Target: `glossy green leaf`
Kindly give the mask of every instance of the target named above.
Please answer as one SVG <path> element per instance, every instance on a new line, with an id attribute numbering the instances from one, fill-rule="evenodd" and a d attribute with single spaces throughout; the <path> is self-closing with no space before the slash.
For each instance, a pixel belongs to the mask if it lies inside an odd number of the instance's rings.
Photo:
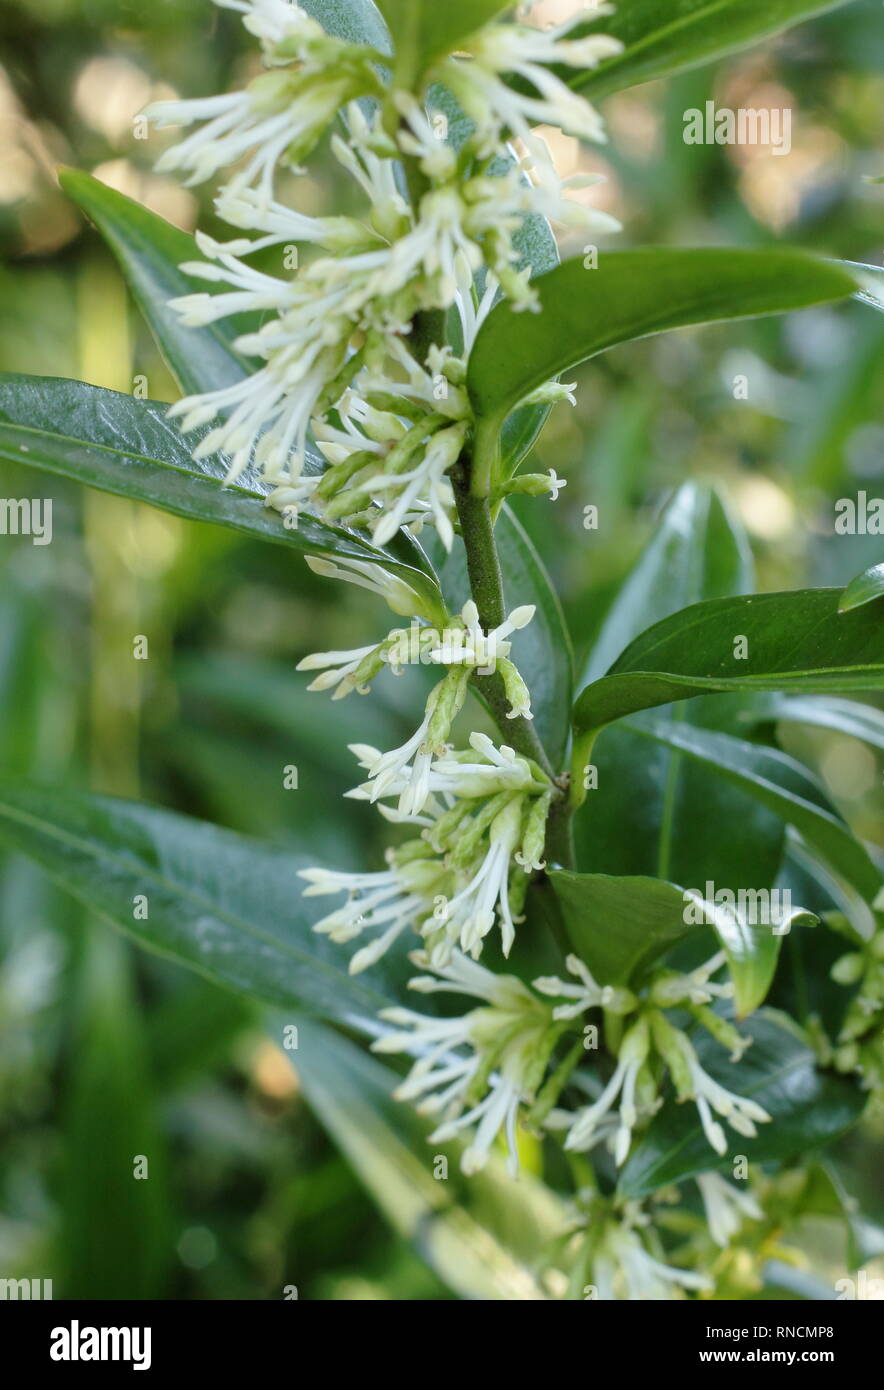
<path id="1" fill-rule="evenodd" d="M 540 313 L 520 313 L 504 302 L 494 308 L 479 331 L 470 357 L 468 383 L 479 422 L 480 445 L 489 450 L 507 414 L 544 382 L 611 347 L 673 328 L 789 311 L 849 296 L 856 288 L 853 278 L 840 268 L 793 251 L 774 249 L 648 249 L 602 253 L 597 269 L 585 269 L 582 258 L 570 260 L 537 279 Z"/>
<path id="2" fill-rule="evenodd" d="M 741 1018 L 759 1006 L 765 997 L 773 978 L 782 939 L 793 927 L 815 925 L 817 918 L 800 910 L 779 912 L 775 923 L 754 925 L 736 901 L 732 913 L 704 898 L 705 886 L 690 888 L 702 898 L 702 921 L 698 921 L 699 905 L 688 901 L 685 889 L 673 883 L 646 877 L 617 877 L 556 870 L 549 875 L 570 944 L 600 984 L 637 984 L 656 959 L 691 934 L 703 929 L 714 932 L 727 955 L 730 973 L 735 986 L 737 1011 Z"/>
<path id="3" fill-rule="evenodd" d="M 754 1163 L 796 1160 L 830 1142 L 850 1126 L 861 1113 L 867 1096 L 852 1082 L 817 1069 L 815 1055 L 803 1039 L 764 1010 L 742 1026 L 754 1041 L 737 1064 L 731 1063 L 721 1046 L 702 1030 L 696 1030 L 693 1041 L 702 1066 L 723 1086 L 760 1104 L 771 1116 L 771 1122 L 759 1124 L 754 1140 L 728 1130 L 738 1151 Z M 695 1106 L 690 1101 L 680 1104 L 670 1097 L 633 1150 L 621 1174 L 619 1188 L 624 1196 L 638 1197 L 712 1169 L 731 1170 L 732 1153 L 719 1157 L 711 1148 L 703 1132 Z"/>
<path id="4" fill-rule="evenodd" d="M 297 1013 L 371 1029 L 376 1013 L 398 997 L 397 966 L 389 956 L 383 965 L 355 978 L 347 975 L 347 952 L 312 931 L 312 924 L 330 907 L 327 898 L 303 898 L 303 883 L 296 871 L 306 863 L 288 850 L 278 850 L 214 826 L 157 808 L 120 800 L 19 785 L 4 785 L 0 793 L 0 841 L 39 862 L 56 882 L 96 913 L 147 947 L 241 993 Z"/>
<path id="5" fill-rule="evenodd" d="M 604 62 L 596 69 L 569 76 L 570 84 L 592 99 L 638 84 L 672 75 L 718 59 L 842 5 L 847 0 L 630 0 L 609 14 L 581 26 L 574 33 L 605 33 L 618 38 L 625 44 L 623 53 Z"/>
<path id="6" fill-rule="evenodd" d="M 62 169 L 58 177 L 64 191 L 93 222 L 110 247 L 170 369 L 185 394 L 202 393 L 234 384 L 254 368 L 233 346 L 234 338 L 258 324 L 244 317 L 227 318 L 198 329 L 184 326 L 179 315 L 167 305 L 170 299 L 206 289 L 205 282 L 186 276 L 178 268 L 181 263 L 203 259 L 194 238 L 115 190 L 77 169 Z"/>
<path id="7" fill-rule="evenodd" d="M 422 552 L 401 537 L 383 550 L 375 549 L 355 532 L 327 525 L 309 515 L 300 516 L 297 528 L 286 527 L 284 517 L 264 504 L 267 486 L 250 474 L 229 487 L 222 485 L 228 465 L 220 455 L 194 462 L 189 445 L 166 415 L 167 406 L 63 379 L 9 375 L 0 377 L 0 456 L 195 520 L 209 522 L 307 554 L 329 554 L 379 565 L 403 579 L 440 618 L 438 585 L 429 574 L 398 558 L 401 553 L 422 561 Z"/>
<path id="8" fill-rule="evenodd" d="M 871 567 L 853 580 L 843 591 L 839 605 L 839 612 L 844 613 L 869 603 L 884 596 L 884 562 Z"/>
<path id="9" fill-rule="evenodd" d="M 574 825 L 579 868 L 615 874 L 647 875 L 689 884 L 713 880 L 719 884 L 773 883 L 779 870 L 784 832 L 774 815 L 736 785 L 725 783 L 710 770 L 664 745 L 652 746 L 623 724 L 610 728 L 591 755 L 598 779 Z M 681 486 L 653 525 L 650 540 L 613 601 L 583 669 L 585 681 L 602 676 L 627 643 L 649 625 L 699 600 L 749 592 L 753 589 L 752 559 L 746 537 L 712 488 L 690 482 Z M 719 720 L 720 701 L 698 700 L 672 705 L 667 717 L 702 724 Z M 720 825 L 728 824 L 728 835 L 720 834 Z"/>
<path id="10" fill-rule="evenodd" d="M 827 697 L 770 695 L 761 699 L 738 717 L 744 725 L 755 726 L 773 721 L 794 722 L 828 729 L 852 736 L 884 751 L 884 711 L 857 701 Z"/>
<path id="11" fill-rule="evenodd" d="M 795 829 L 829 867 L 867 902 L 872 902 L 881 888 L 882 877 L 865 849 L 831 807 L 820 785 L 805 767 L 782 752 L 716 732 L 687 725 L 678 725 L 657 716 L 645 715 L 629 724 L 644 736 L 667 744 L 704 763 L 721 777 L 738 784 L 772 810 Z"/>
<path id="12" fill-rule="evenodd" d="M 689 481 L 680 486 L 655 523 L 650 540 L 615 597 L 582 670 L 581 685 L 602 677 L 626 646 L 650 626 L 703 599 L 724 598 L 752 591 L 753 571 L 751 552 L 745 534 L 739 529 L 715 489 Z"/>
<path id="13" fill-rule="evenodd" d="M 604 677 L 585 688 L 575 704 L 574 723 L 578 738 L 632 712 L 707 693 L 754 691 L 841 692 L 884 688 L 884 625 L 869 608 L 843 614 L 838 611 L 840 592 L 835 589 L 814 589 L 699 602 L 652 627 L 630 644 Z"/>
<path id="14" fill-rule="evenodd" d="M 526 1264 L 516 1257 L 501 1235 L 473 1214 L 477 1188 L 489 1182 L 511 1186 L 493 1159 L 489 1171 L 467 1184 L 455 1167 L 448 1181 L 439 1182 L 433 1172 L 435 1149 L 425 1143 L 432 1125 L 421 1119 L 412 1107 L 392 1100 L 391 1092 L 400 1077 L 331 1029 L 313 1023 L 300 1027 L 297 1052 L 290 1054 L 302 1083 L 307 1100 L 392 1225 L 454 1292 L 466 1299 L 507 1300 L 544 1300 L 547 1296 Z M 515 1201 L 521 1224 L 533 1227 L 535 1252 L 564 1226 L 564 1213 L 556 1199 L 525 1174 Z"/>

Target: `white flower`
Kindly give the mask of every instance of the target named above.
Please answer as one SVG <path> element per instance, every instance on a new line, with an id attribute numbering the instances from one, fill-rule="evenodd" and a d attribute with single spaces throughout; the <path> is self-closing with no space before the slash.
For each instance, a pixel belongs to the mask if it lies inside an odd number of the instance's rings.
<path id="1" fill-rule="evenodd" d="M 380 473 L 364 482 L 366 492 L 395 493 L 395 500 L 384 508 L 373 527 L 373 541 L 380 546 L 388 543 L 404 523 L 411 509 L 419 502 L 429 509 L 446 551 L 451 549 L 454 535 L 450 514 L 453 508 L 453 495 L 445 474 L 459 458 L 468 429 L 465 423 L 452 425 L 433 434 L 420 461 L 413 469 L 397 474 Z"/>
<path id="2" fill-rule="evenodd" d="M 534 988 L 547 996 L 570 998 L 573 1003 L 556 1006 L 553 1015 L 557 1019 L 574 1019 L 590 1008 L 599 1007 L 618 1014 L 624 1014 L 637 1007 L 636 997 L 627 989 L 609 985 L 599 986 L 586 965 L 573 953 L 566 957 L 566 966 L 570 973 L 576 975 L 581 981 L 580 985 L 562 981 L 557 977 L 542 977 L 534 980 Z"/>
<path id="3" fill-rule="evenodd" d="M 189 184 L 201 182 L 250 153 L 252 158 L 233 176 L 227 192 L 237 195 L 256 188 L 264 208 L 272 205 L 274 173 L 280 161 L 293 168 L 310 152 L 343 105 L 355 98 L 382 90 L 371 65 L 373 50 L 329 37 L 298 5 L 276 0 L 261 0 L 240 4 L 233 0 L 217 0 L 224 7 L 242 11 L 245 26 L 262 40 L 268 64 L 298 62 L 297 70 L 279 70 L 257 77 L 245 91 L 194 100 L 158 102 L 146 109 L 145 116 L 160 126 L 206 124 L 162 155 L 156 165 L 159 171 L 181 170 L 190 173 Z"/>
<path id="4" fill-rule="evenodd" d="M 405 929 L 416 928 L 423 916 L 432 911 L 433 898 L 441 880 L 442 871 L 437 861 L 429 856 L 425 846 L 416 841 L 413 849 L 388 855 L 388 870 L 374 873 L 348 873 L 316 868 L 298 871 L 309 885 L 304 891 L 305 896 L 347 893 L 347 902 L 315 924 L 314 931 L 328 935 L 335 943 L 347 943 L 366 932 L 377 933 L 372 941 L 354 954 L 349 963 L 349 973 L 356 974 L 377 962 Z"/>
<path id="5" fill-rule="evenodd" d="M 302 659 L 295 668 L 299 671 L 316 670 L 322 672 L 306 687 L 310 691 L 324 691 L 334 688 L 333 700 L 340 700 L 356 688 L 361 693 L 367 693 L 368 684 L 355 679 L 355 674 L 369 657 L 378 653 L 379 645 L 371 644 L 364 647 L 354 649 L 314 653 Z"/>
<path id="6" fill-rule="evenodd" d="M 687 974 L 677 974 L 663 971 L 654 982 L 651 997 L 660 1007 L 671 1007 L 687 1003 L 697 1006 L 709 1003 L 714 997 L 732 998 L 734 994 L 733 982 L 714 983 L 710 977 L 727 964 L 726 952 L 720 951 L 701 966 Z"/>
<path id="7" fill-rule="evenodd" d="M 763 1219 L 763 1212 L 752 1194 L 734 1187 L 717 1173 L 711 1172 L 697 1176 L 696 1181 L 701 1193 L 710 1233 L 714 1241 L 723 1248 L 727 1246 L 746 1219 L 759 1220 Z"/>
<path id="8" fill-rule="evenodd" d="M 446 629 L 445 638 L 429 655 L 434 662 L 446 665 L 465 665 L 478 670 L 492 672 L 498 659 L 508 657 L 512 645 L 506 640 L 513 632 L 523 629 L 530 623 L 536 611 L 535 605 L 522 605 L 513 610 L 503 623 L 486 633 L 481 627 L 477 605 L 469 599 L 460 612 L 464 627 Z"/>
<path id="9" fill-rule="evenodd" d="M 614 1147 L 615 1161 L 619 1167 L 626 1159 L 639 1112 L 636 1100 L 636 1088 L 639 1074 L 647 1059 L 650 1048 L 649 1027 L 641 1017 L 625 1034 L 620 1047 L 616 1069 L 598 1099 L 591 1105 L 580 1110 L 576 1114 L 565 1142 L 565 1148 L 571 1150 L 588 1150 L 603 1136 L 598 1132 L 600 1122 L 608 1117 L 619 1097 L 619 1120 Z"/>
<path id="10" fill-rule="evenodd" d="M 447 58 L 438 65 L 433 75 L 450 88 L 486 138 L 486 147 L 498 144 L 503 129 L 509 129 L 531 147 L 531 127 L 543 124 L 559 127 L 566 133 L 591 141 L 606 139 L 601 119 L 590 103 L 572 91 L 551 69 L 554 64 L 588 68 L 622 52 L 623 44 L 607 35 L 568 41 L 565 36 L 577 19 L 557 29 L 542 30 L 522 25 L 491 25 L 481 30 L 464 45 L 469 59 Z M 520 77 L 535 91 L 533 95 L 517 91 L 504 80 L 510 74 Z"/>
<path id="11" fill-rule="evenodd" d="M 523 805 L 520 797 L 510 801 L 493 820 L 489 833 L 489 846 L 481 863 L 465 885 L 446 906 L 446 935 L 449 943 L 457 941 L 464 952 L 478 959 L 484 937 L 488 934 L 499 916 L 503 954 L 508 956 L 515 938 L 515 926 L 509 902 L 509 881 L 514 853 L 521 840 Z M 443 944 L 433 952 L 433 961 L 446 959 L 450 944 Z"/>
<path id="12" fill-rule="evenodd" d="M 686 1058 L 692 1081 L 695 1101 L 704 1132 L 711 1146 L 722 1156 L 727 1152 L 727 1140 L 722 1126 L 712 1119 L 712 1111 L 726 1119 L 730 1126 L 740 1134 L 747 1137 L 756 1137 L 756 1123 L 770 1122 L 771 1117 L 762 1107 L 752 1100 L 729 1091 L 703 1070 L 689 1041 L 684 1037 Z"/>
<path id="13" fill-rule="evenodd" d="M 638 1232 L 625 1223 L 610 1223 L 593 1267 L 593 1276 L 599 1288 L 601 1299 L 611 1300 L 617 1297 L 615 1290 L 619 1285 L 624 1288 L 626 1301 L 668 1301 L 679 1296 L 679 1290 L 708 1291 L 714 1287 L 709 1277 L 668 1265 L 651 1255 L 645 1247 Z"/>
<path id="14" fill-rule="evenodd" d="M 435 615 L 428 603 L 402 578 L 377 564 L 339 555 L 306 555 L 306 563 L 315 573 L 324 577 L 343 580 L 383 598 L 393 612 L 401 616 L 425 617 L 432 620 Z"/>
<path id="15" fill-rule="evenodd" d="M 502 1130 L 507 1138 L 510 1170 L 517 1173 L 516 1125 L 520 1106 L 533 1099 L 561 1030 L 554 1025 L 549 1010 L 515 977 L 494 974 L 455 952 L 443 968 L 433 967 L 438 978 L 423 976 L 411 981 L 410 987 L 424 993 L 443 991 L 472 995 L 484 1004 L 459 1018 L 439 1019 L 401 1008 L 385 1010 L 380 1017 L 400 1029 L 372 1044 L 375 1051 L 386 1053 L 405 1051 L 419 1054 L 418 1060 L 395 1094 L 399 1100 L 419 1100 L 419 1112 L 441 1116 L 443 1122 L 431 1133 L 429 1141 L 443 1143 L 470 1129 L 474 1132 L 460 1164 L 467 1174 L 483 1168 L 495 1139 Z M 423 966 L 429 963 L 425 954 L 412 957 Z"/>

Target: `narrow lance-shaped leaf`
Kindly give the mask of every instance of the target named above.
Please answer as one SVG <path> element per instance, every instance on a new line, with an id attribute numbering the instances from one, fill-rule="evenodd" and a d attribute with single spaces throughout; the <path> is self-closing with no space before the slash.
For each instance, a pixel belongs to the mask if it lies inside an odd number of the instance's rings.
<path id="1" fill-rule="evenodd" d="M 692 884 L 711 879 L 721 885 L 773 883 L 779 869 L 784 829 L 771 812 L 740 788 L 665 745 L 652 746 L 623 724 L 609 730 L 591 757 L 598 776 L 575 827 L 579 867 L 613 874 L 646 875 Z M 652 526 L 650 539 L 613 602 L 583 669 L 585 681 L 602 676 L 628 642 L 650 625 L 699 600 L 752 592 L 753 586 L 751 553 L 744 533 L 714 490 L 690 481 L 681 486 Z M 679 702 L 666 711 L 669 718 L 703 724 L 718 716 L 710 700 Z M 722 822 L 730 827 L 727 836 L 719 833 Z"/>
<path id="2" fill-rule="evenodd" d="M 346 952 L 311 930 L 323 899 L 304 899 L 298 869 L 307 865 L 289 850 L 277 850 L 214 826 L 156 808 L 120 800 L 19 785 L 4 785 L 0 791 L 0 841 L 39 862 L 52 878 L 85 905 L 140 942 L 217 982 L 265 1002 L 372 1032 L 376 1013 L 399 998 L 397 967 L 392 959 L 357 978 L 348 977 Z"/>
<path id="3" fill-rule="evenodd" d="M 422 551 L 401 537 L 382 550 L 375 548 L 353 531 L 329 525 L 302 513 L 294 526 L 265 504 L 267 485 L 249 473 L 233 486 L 223 486 L 228 461 L 217 455 L 194 462 L 189 446 L 166 416 L 166 406 L 64 379 L 8 375 L 0 378 L 0 456 L 195 520 L 210 522 L 308 554 L 327 555 L 378 565 L 404 582 L 415 595 L 415 610 L 442 617 L 441 598 L 434 578 L 399 556 L 421 563 Z"/>
<path id="4" fill-rule="evenodd" d="M 570 260 L 537 279 L 540 313 L 519 313 L 504 302 L 494 308 L 479 331 L 470 357 L 468 383 L 478 420 L 478 453 L 493 452 L 502 422 L 509 412 L 544 382 L 611 347 L 674 328 L 790 311 L 848 296 L 857 288 L 852 276 L 839 267 L 791 250 L 700 249 L 646 249 L 622 252 L 603 252 L 595 269 L 586 268 L 582 259 Z"/>
<path id="5" fill-rule="evenodd" d="M 771 695 L 760 699 L 740 715 L 740 722 L 749 727 L 774 722 L 795 722 L 828 729 L 854 737 L 884 750 L 884 711 L 857 701 L 827 697 Z"/>
<path id="6" fill-rule="evenodd" d="M 827 802 L 824 792 L 809 771 L 785 753 L 727 735 L 685 724 L 675 724 L 659 716 L 644 715 L 628 723 L 637 733 L 680 750 L 690 758 L 702 762 L 721 777 L 739 785 L 795 828 L 821 859 L 864 903 L 871 903 L 881 889 L 882 877 L 866 850 Z M 865 908 L 854 923 L 863 935 L 868 935 L 869 910 Z"/>
<path id="7" fill-rule="evenodd" d="M 606 14 L 575 29 L 573 35 L 604 33 L 621 39 L 625 50 L 596 68 L 576 73 L 562 70 L 562 76 L 586 96 L 595 99 L 630 86 L 668 76 L 711 62 L 813 17 L 842 6 L 847 0 L 633 0 L 616 6 L 613 14 Z"/>
<path id="8" fill-rule="evenodd" d="M 792 1161 L 836 1138 L 857 1119 L 865 1103 L 865 1093 L 849 1081 L 818 1070 L 814 1052 L 800 1036 L 763 1011 L 742 1026 L 753 1042 L 737 1064 L 730 1062 L 720 1046 L 699 1028 L 692 1039 L 703 1068 L 726 1088 L 759 1104 L 770 1116 L 772 1121 L 758 1124 L 756 1138 L 739 1137 L 740 1151 L 753 1163 Z M 719 1157 L 709 1146 L 695 1106 L 688 1101 L 680 1104 L 670 1097 L 633 1150 L 620 1176 L 619 1189 L 623 1196 L 637 1198 L 713 1168 L 732 1170 L 732 1153 Z"/>
<path id="9" fill-rule="evenodd" d="M 184 325 L 180 316 L 168 306 L 171 299 L 207 289 L 205 283 L 182 273 L 178 265 L 203 258 L 193 237 L 90 175 L 74 169 L 62 169 L 58 175 L 62 188 L 93 222 L 113 252 L 168 365 L 185 394 L 206 392 L 235 384 L 254 367 L 232 344 L 238 335 L 260 325 L 257 317 L 226 318 L 198 329 Z"/>
<path id="10" fill-rule="evenodd" d="M 576 736 L 581 740 L 611 722 L 636 711 L 703 694 L 746 691 L 841 692 L 884 688 L 884 625 L 869 608 L 846 613 L 838 612 L 840 593 L 837 589 L 816 589 L 702 601 L 653 626 L 631 643 L 603 678 L 586 687 L 575 704 L 574 721 Z"/>

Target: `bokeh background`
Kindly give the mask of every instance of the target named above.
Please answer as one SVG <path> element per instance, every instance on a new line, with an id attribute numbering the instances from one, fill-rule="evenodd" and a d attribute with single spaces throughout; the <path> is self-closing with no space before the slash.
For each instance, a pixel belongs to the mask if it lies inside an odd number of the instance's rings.
<path id="1" fill-rule="evenodd" d="M 303 1099 L 297 1075 L 246 1003 L 130 945 L 71 903 L 25 860 L 0 856 L 0 1275 L 54 1278 L 56 1297 L 278 1299 L 285 1284 L 317 1299 L 440 1299 L 452 1296 L 384 1220 Z M 406 677 L 349 710 L 307 694 L 293 666 L 308 650 L 355 645 L 378 620 L 372 601 L 323 582 L 284 552 L 0 463 L 0 495 L 54 499 L 54 543 L 0 537 L 0 766 L 48 782 L 143 798 L 345 864 L 379 850 L 374 819 L 339 796 L 353 780 L 341 719 L 380 742 L 407 728 L 416 697 Z M 558 407 L 537 448 L 536 470 L 556 469 L 569 483 L 556 505 L 533 501 L 519 511 L 556 579 L 579 650 L 586 648 L 671 488 L 686 477 L 717 480 L 751 534 L 763 589 L 844 582 L 882 556 L 882 538 L 833 534 L 837 498 L 882 493 L 884 318 L 854 304 L 761 323 L 685 332 L 615 352 L 579 371 L 578 408 Z M 106 250 L 54 181 L 58 163 L 79 166 L 185 228 L 213 227 L 209 190 L 185 190 L 151 171 L 161 138 L 140 139 L 135 116 L 150 98 L 221 91 L 253 73 L 256 54 L 234 15 L 197 0 L 3 0 L 0 21 L 0 370 L 79 378 L 104 387 L 173 401 L 176 389 Z M 787 242 L 851 260 L 881 263 L 884 187 L 866 180 L 883 173 L 884 32 L 878 0 L 863 0 L 721 65 L 614 96 L 603 103 L 611 143 L 589 150 L 558 134 L 552 148 L 563 173 L 602 172 L 608 181 L 590 195 L 625 224 L 618 245 Z M 867 841 L 884 847 L 881 757 L 848 737 L 791 730 L 787 746 L 819 771 L 833 798 Z M 684 145 L 683 112 L 713 97 L 719 105 L 792 108 L 793 151 Z M 884 1215 L 879 1121 L 849 1142 L 859 1193 L 871 1214 Z M 307 213 L 339 205 L 346 194 L 327 159 L 288 190 Z M 150 1182 L 119 1181 L 137 1152 L 151 1154 Z M 812 1233 L 807 1239 L 837 1278 L 836 1245 Z M 575 7 L 543 0 L 537 17 L 556 20 Z M 336 805 L 332 832 L 314 812 L 318 800 Z M 284 790 L 281 768 L 298 765 L 300 790 Z M 134 636 L 149 637 L 149 661 L 132 660 Z M 749 400 L 733 398 L 737 375 L 750 378 Z M 599 507 L 599 530 L 583 527 L 586 505 Z"/>

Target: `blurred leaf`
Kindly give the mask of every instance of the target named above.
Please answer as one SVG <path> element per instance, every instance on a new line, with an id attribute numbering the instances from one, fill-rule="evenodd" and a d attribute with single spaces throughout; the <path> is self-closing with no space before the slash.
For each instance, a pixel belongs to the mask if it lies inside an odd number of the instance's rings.
<path id="1" fill-rule="evenodd" d="M 544 382 L 611 347 L 674 328 L 789 311 L 845 297 L 855 290 L 854 280 L 840 268 L 796 252 L 777 249 L 644 249 L 624 252 L 602 251 L 597 269 L 586 269 L 581 258 L 572 259 L 537 279 L 541 311 L 535 314 L 517 313 L 507 302 L 496 305 L 480 328 L 469 361 L 468 384 L 479 421 L 478 434 L 489 452 L 508 413 Z"/>
<path id="2" fill-rule="evenodd" d="M 74 977 L 75 1025 L 68 1056 L 67 1111 L 63 1146 L 61 1255 L 65 1268 L 64 1297 L 77 1299 L 146 1300 L 160 1296 L 171 1254 L 172 1232 L 165 1139 L 157 1120 L 147 1066 L 140 1010 L 133 994 L 128 958 L 119 941 L 92 929 L 85 935 Z M 137 1177 L 135 1164 L 143 1157 L 148 1167 Z"/>
<path id="3" fill-rule="evenodd" d="M 281 515 L 265 505 L 263 485 L 250 479 L 224 486 L 227 463 L 218 455 L 194 462 L 189 446 L 166 416 L 166 406 L 73 381 L 11 374 L 0 377 L 0 456 L 67 477 L 95 488 L 144 502 L 188 519 L 213 523 L 308 554 L 329 555 L 378 564 L 401 579 L 438 613 L 439 591 L 432 577 L 399 558 L 404 553 L 417 563 L 423 553 L 400 538 L 380 551 L 352 531 L 328 525 L 309 515 L 299 515 L 297 527 L 287 527 Z"/>
<path id="4" fill-rule="evenodd" d="M 591 99 L 714 61 L 815 16 L 839 7 L 847 0 L 675 0 L 634 0 L 617 6 L 613 14 L 579 25 L 573 35 L 603 33 L 619 38 L 624 43 L 624 52 L 600 64 L 598 68 L 564 74 L 571 85 Z"/>
<path id="5" fill-rule="evenodd" d="M 713 692 L 791 690 L 814 692 L 884 689 L 884 625 L 869 612 L 838 613 L 839 590 L 814 589 L 712 600 L 697 603 L 650 628 L 629 645 L 603 678 L 588 686 L 576 700 L 574 719 L 576 735 L 582 737 L 625 715 L 676 700 Z M 745 656 L 737 654 L 738 641 Z"/>
<path id="6" fill-rule="evenodd" d="M 870 567 L 856 578 L 845 588 L 839 603 L 839 612 L 843 613 L 864 605 L 884 596 L 884 563 Z"/>
<path id="7" fill-rule="evenodd" d="M 852 274 L 859 284 L 860 288 L 855 295 L 857 299 L 873 308 L 884 310 L 884 267 L 847 261 L 834 261 L 833 264 L 842 266 Z"/>
<path id="8" fill-rule="evenodd" d="M 697 923 L 694 908 L 689 922 L 685 889 L 675 884 L 647 877 L 628 878 L 555 871 L 549 874 L 571 945 L 600 984 L 639 984 L 650 965 L 688 934 L 707 927 Z M 792 925 L 812 925 L 818 920 L 811 914 L 791 911 L 778 923 L 753 925 L 735 908 L 731 914 L 714 902 L 703 902 L 708 925 L 727 955 L 729 968 L 735 986 L 738 1016 L 744 1017 L 763 1001 L 774 975 L 782 938 Z M 776 936 L 771 928 L 774 924 L 783 929 Z"/>
<path id="9" fill-rule="evenodd" d="M 273 850 L 229 831 L 159 809 L 121 800 L 21 786 L 4 786 L 0 798 L 0 840 L 41 863 L 51 877 L 79 900 L 140 943 L 246 995 L 308 1015 L 373 1029 L 376 1012 L 397 998 L 396 967 L 389 955 L 383 965 L 354 979 L 346 974 L 346 953 L 312 930 L 312 923 L 329 907 L 325 899 L 304 899 L 298 868 L 308 866 L 292 852 Z"/>
<path id="10" fill-rule="evenodd" d="M 170 369 L 186 395 L 232 386 L 255 367 L 233 347 L 233 340 L 240 334 L 257 327 L 260 321 L 256 316 L 227 318 L 198 329 L 186 327 L 167 301 L 206 288 L 205 283 L 178 270 L 180 263 L 204 259 L 194 238 L 92 176 L 75 169 L 61 169 L 58 179 L 63 189 L 91 219 L 111 249 Z"/>
<path id="11" fill-rule="evenodd" d="M 741 722 L 756 726 L 770 721 L 802 723 L 828 729 L 852 736 L 884 750 L 884 711 L 852 700 L 841 700 L 833 697 L 793 696 L 770 695 L 762 698 L 739 716 Z"/>
<path id="12" fill-rule="evenodd" d="M 298 1051 L 291 1056 L 309 1102 L 395 1229 L 414 1245 L 431 1268 L 462 1298 L 496 1300 L 544 1300 L 547 1296 L 530 1271 L 506 1249 L 496 1233 L 480 1224 L 465 1207 L 471 1186 L 453 1174 L 445 1182 L 432 1175 L 439 1156 L 425 1143 L 431 1126 L 409 1106 L 395 1102 L 390 1093 L 400 1078 L 345 1038 L 320 1025 L 299 1028 Z M 521 1203 L 516 1193 L 516 1206 L 522 1208 L 522 1223 L 537 1224 L 536 1205 L 532 1211 L 533 1181 L 526 1177 Z M 552 1194 L 543 1194 L 545 1212 L 564 1218 Z M 479 1182 L 507 1183 L 503 1173 L 482 1173 Z M 537 1228 L 538 1246 L 543 1226 Z"/>
<path id="13" fill-rule="evenodd" d="M 738 739 L 729 735 L 685 725 L 677 725 L 655 716 L 645 716 L 629 724 L 643 735 L 666 743 L 715 769 L 720 777 L 736 782 L 774 811 L 788 824 L 793 826 L 829 867 L 868 902 L 873 901 L 881 886 L 881 875 L 864 848 L 830 806 L 819 784 L 803 766 L 782 752 Z"/>
<path id="14" fill-rule="evenodd" d="M 699 1028 L 691 1036 L 702 1067 L 724 1087 L 763 1106 L 772 1122 L 759 1124 L 756 1139 L 739 1136 L 739 1149 L 752 1163 L 800 1160 L 808 1152 L 823 1146 L 847 1129 L 861 1114 L 866 1098 L 858 1087 L 840 1077 L 817 1071 L 814 1053 L 790 1028 L 784 1027 L 772 1014 L 761 1012 L 746 1022 L 744 1030 L 754 1041 L 737 1065 L 730 1062 L 720 1045 Z M 671 1096 L 632 1151 L 621 1175 L 619 1189 L 625 1197 L 639 1197 L 712 1168 L 731 1170 L 732 1155 L 717 1156 L 707 1141 L 695 1106 L 690 1102 L 679 1104 Z"/>

